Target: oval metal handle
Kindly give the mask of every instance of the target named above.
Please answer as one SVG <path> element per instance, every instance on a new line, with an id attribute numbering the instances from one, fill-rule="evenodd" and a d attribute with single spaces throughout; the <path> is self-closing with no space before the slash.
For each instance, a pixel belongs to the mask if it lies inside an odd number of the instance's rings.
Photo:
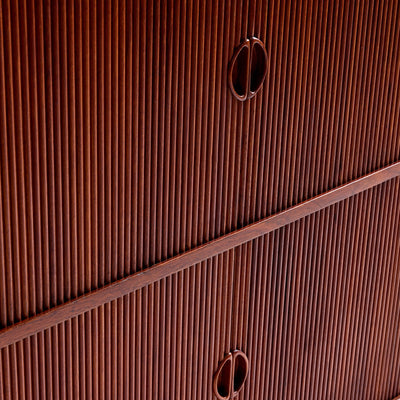
<path id="1" fill-rule="evenodd" d="M 237 396 L 244 386 L 248 374 L 249 366 L 249 362 L 247 357 L 241 350 L 236 350 L 229 353 L 220 364 L 214 376 L 213 383 L 213 391 L 216 397 L 220 400 L 225 400 L 232 399 Z"/>
<path id="2" fill-rule="evenodd" d="M 231 60 L 228 72 L 228 83 L 233 94 L 238 100 L 242 101 L 254 97 L 261 87 L 265 79 L 268 65 L 268 57 L 263 42 L 257 38 L 254 37 L 244 40 L 236 50 Z"/>
<path id="3" fill-rule="evenodd" d="M 230 66 L 228 73 L 228 79 L 231 90 L 233 94 L 238 100 L 242 101 L 246 100 L 247 96 L 248 88 L 248 81 L 250 61 L 250 40 L 246 39 L 237 49 L 231 61 Z"/>
<path id="4" fill-rule="evenodd" d="M 245 383 L 248 374 L 249 366 L 249 362 L 247 356 L 242 352 L 237 350 L 232 353 L 233 363 L 233 396 L 234 398 L 243 387 Z"/>
<path id="5" fill-rule="evenodd" d="M 260 89 L 265 79 L 267 71 L 267 54 L 263 43 L 258 39 L 254 37 L 250 39 L 250 70 L 249 91 L 248 98 L 253 98 Z"/>
<path id="6" fill-rule="evenodd" d="M 214 393 L 219 400 L 224 400 L 230 398 L 231 388 L 232 361 L 232 355 L 230 352 L 224 360 L 223 360 L 214 376 L 213 385 L 213 389 Z"/>

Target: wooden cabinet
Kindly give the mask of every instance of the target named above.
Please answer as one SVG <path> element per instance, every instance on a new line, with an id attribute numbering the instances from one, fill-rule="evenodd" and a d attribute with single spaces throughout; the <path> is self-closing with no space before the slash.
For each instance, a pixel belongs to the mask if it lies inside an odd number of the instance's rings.
<path id="1" fill-rule="evenodd" d="M 388 399 L 400 394 L 399 330 L 400 212 L 400 93 L 400 8 L 397 1 L 239 0 L 100 0 L 0 0 L 0 399 L 208 399 L 219 398 L 260 399 Z M 231 363 L 220 378 L 224 360 Z"/>

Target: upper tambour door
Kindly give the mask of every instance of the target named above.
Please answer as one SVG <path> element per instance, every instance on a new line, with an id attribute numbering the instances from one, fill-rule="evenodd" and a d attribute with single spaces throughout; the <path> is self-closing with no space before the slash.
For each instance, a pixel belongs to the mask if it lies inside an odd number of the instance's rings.
<path id="1" fill-rule="evenodd" d="M 0 0 L 0 101 L 1 113 L 0 136 L 0 327 L 4 327 L 156 263 L 233 229 L 239 224 L 239 207 L 244 210 L 241 193 L 245 193 L 246 177 L 240 173 L 245 161 L 251 163 L 242 149 L 241 121 L 244 105 L 235 102 L 228 89 L 227 70 L 231 54 L 247 29 L 249 3 L 240 1 L 69 1 Z"/>

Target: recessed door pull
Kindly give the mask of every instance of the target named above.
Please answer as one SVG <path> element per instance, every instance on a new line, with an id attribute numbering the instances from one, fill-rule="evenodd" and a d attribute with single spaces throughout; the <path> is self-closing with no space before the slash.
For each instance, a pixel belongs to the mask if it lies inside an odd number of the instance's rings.
<path id="1" fill-rule="evenodd" d="M 244 386 L 249 370 L 249 362 L 247 357 L 241 350 L 236 350 L 229 353 L 220 364 L 214 376 L 213 383 L 213 391 L 216 397 L 220 400 L 227 400 L 232 399 L 237 396 Z"/>
<path id="2" fill-rule="evenodd" d="M 262 86 L 267 72 L 268 62 L 267 52 L 263 43 L 260 39 L 253 37 L 245 40 L 236 50 L 231 60 L 228 73 L 228 83 L 233 94 L 239 101 L 244 101 L 255 96 Z"/>

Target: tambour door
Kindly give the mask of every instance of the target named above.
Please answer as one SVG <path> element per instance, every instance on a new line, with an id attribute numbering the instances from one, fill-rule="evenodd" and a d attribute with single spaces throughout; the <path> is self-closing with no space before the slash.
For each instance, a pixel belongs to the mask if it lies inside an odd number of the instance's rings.
<path id="1" fill-rule="evenodd" d="M 349 187 L 348 199 L 326 208 L 318 207 L 304 213 L 306 217 L 288 225 L 250 242 L 252 256 L 249 265 L 250 294 L 247 339 L 243 348 L 249 359 L 249 374 L 243 398 L 392 399 L 399 391 L 399 367 L 396 360 L 398 349 L 398 287 L 399 217 L 397 209 L 400 183 L 395 179 L 352 197 Z M 398 105 L 399 49 L 399 11 L 397 2 L 356 2 L 270 1 L 268 5 L 268 22 L 265 42 L 269 57 L 269 68 L 262 93 L 251 100 L 256 104 L 262 96 L 261 126 L 258 159 L 259 170 L 258 179 L 262 179 L 264 187 L 260 204 L 263 216 L 272 215 L 301 201 L 332 189 L 399 160 Z M 264 2 L 254 2 L 255 30 L 264 19 L 259 18 Z"/>
<path id="2" fill-rule="evenodd" d="M 249 277 L 251 281 L 246 351 L 250 364 L 244 399 L 282 399 L 287 398 L 322 399 L 393 399 L 399 392 L 400 365 L 398 361 L 399 341 L 399 254 L 400 248 L 399 179 L 396 178 L 297 221 L 252 242 L 252 257 Z"/>
<path id="3" fill-rule="evenodd" d="M 153 2 L 149 1 L 4 1 L 0 3 L 0 30 L 1 182 L 1 257 L 0 326 L 5 327 L 173 256 L 235 228 L 239 222 L 238 216 L 229 212 L 245 188 L 238 186 L 240 171 L 235 158 L 240 158 L 240 134 L 234 134 L 242 105 L 234 101 L 229 91 L 226 77 L 229 60 L 247 20 L 246 3 L 188 1 Z"/>
<path id="4" fill-rule="evenodd" d="M 145 283 L 136 284 L 141 278 L 108 296 L 95 291 L 174 256 L 233 229 L 240 223 L 237 204 L 246 184 L 236 159 L 242 159 L 240 122 L 243 117 L 243 105 L 234 101 L 228 88 L 227 75 L 229 60 L 248 22 L 248 2 L 179 1 L 0 1 L 0 167 L 0 399 L 100 398 L 212 398 L 213 373 L 224 355 L 241 344 L 246 325 L 243 314 L 232 309 L 246 310 L 240 299 L 245 287 L 234 281 L 235 258 L 233 250 L 203 261 L 179 274 L 146 275 Z"/>
<path id="5" fill-rule="evenodd" d="M 1 350 L 0 392 L 5 399 L 35 398 L 138 399 L 194 399 L 213 398 L 213 377 L 218 364 L 233 349 L 240 349 L 246 337 L 247 321 L 247 308 L 241 299 L 246 296 L 245 285 L 236 272 L 240 268 L 241 254 L 238 259 L 235 250 L 230 250 L 144 287 L 125 296 L 116 298 L 82 314 L 6 347 Z"/>

